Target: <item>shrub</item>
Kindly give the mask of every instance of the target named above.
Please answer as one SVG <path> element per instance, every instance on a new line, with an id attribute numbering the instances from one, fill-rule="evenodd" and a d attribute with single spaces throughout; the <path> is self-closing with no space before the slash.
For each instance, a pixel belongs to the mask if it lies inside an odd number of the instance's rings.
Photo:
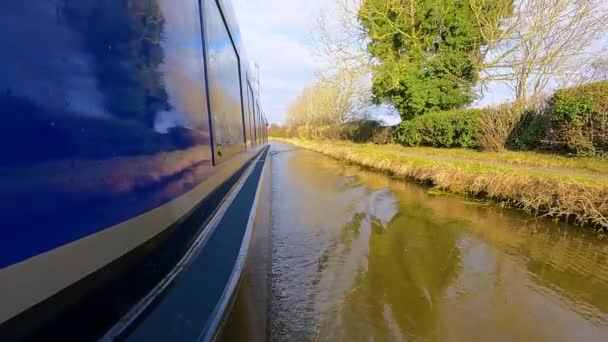
<path id="1" fill-rule="evenodd" d="M 391 127 L 379 127 L 375 132 L 371 139 L 372 143 L 377 144 L 387 144 L 390 142 L 391 138 Z"/>
<path id="2" fill-rule="evenodd" d="M 523 112 L 518 125 L 508 143 L 509 147 L 516 150 L 531 150 L 536 149 L 541 146 L 542 141 L 545 136 L 546 135 L 550 125 L 548 118 L 544 110 L 536 110 L 530 109 Z"/>
<path id="3" fill-rule="evenodd" d="M 344 139 L 345 135 L 345 131 L 341 125 L 327 125 L 313 128 L 313 134 L 312 138 L 317 139 L 329 139 L 333 140 Z"/>
<path id="4" fill-rule="evenodd" d="M 268 129 L 268 136 L 270 137 L 283 138 L 288 138 L 287 133 L 288 129 L 279 125 L 275 124 L 271 124 Z"/>
<path id="5" fill-rule="evenodd" d="M 523 111 L 519 105 L 509 103 L 484 110 L 480 117 L 477 139 L 480 148 L 487 151 L 498 151 L 502 150 L 506 147 L 508 142 L 517 128 L 522 116 Z"/>
<path id="6" fill-rule="evenodd" d="M 423 138 L 422 136 L 420 120 L 421 115 L 415 123 L 411 120 L 403 121 L 397 126 L 393 132 L 391 142 L 400 144 L 408 146 L 417 146 L 422 145 Z"/>
<path id="7" fill-rule="evenodd" d="M 344 124 L 343 127 L 344 131 L 345 139 L 355 142 L 367 142 L 371 141 L 375 133 L 381 126 L 378 121 L 370 120 L 359 120 Z"/>
<path id="8" fill-rule="evenodd" d="M 345 135 L 345 129 L 340 125 L 323 125 L 321 126 L 300 126 L 295 128 L 296 132 L 295 137 L 318 140 L 319 139 L 344 139 Z"/>
<path id="9" fill-rule="evenodd" d="M 472 148 L 478 147 L 477 137 L 479 132 L 480 119 L 483 111 L 475 109 L 458 110 L 434 112 L 417 117 L 411 120 L 404 121 L 395 128 L 393 135 L 393 141 L 404 145 L 411 146 L 455 147 Z"/>
<path id="10" fill-rule="evenodd" d="M 310 125 L 306 126 L 289 127 L 285 128 L 281 131 L 274 130 L 274 136 L 290 138 L 299 138 L 315 140 L 349 140 L 355 142 L 371 142 L 377 131 L 383 128 L 378 121 L 368 120 L 360 120 L 342 124 L 331 124 L 315 126 Z"/>
<path id="11" fill-rule="evenodd" d="M 601 81 L 577 87 L 557 90 L 551 99 L 547 113 L 550 123 L 550 127 L 544 145 L 552 149 L 561 149 L 579 155 L 608 155 L 608 81 Z"/>

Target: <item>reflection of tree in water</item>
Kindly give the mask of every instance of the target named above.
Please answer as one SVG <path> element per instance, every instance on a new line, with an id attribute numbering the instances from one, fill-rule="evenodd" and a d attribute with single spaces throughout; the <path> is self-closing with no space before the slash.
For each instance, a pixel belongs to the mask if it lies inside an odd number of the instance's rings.
<path id="1" fill-rule="evenodd" d="M 429 211 L 412 203 L 400 204 L 400 213 L 385 226 L 380 220 L 368 216 L 368 222 L 371 226 L 366 270 L 359 270 L 352 288 L 341 307 L 340 328 L 328 333 L 345 335 L 331 338 L 346 340 L 354 337 L 358 340 L 386 340 L 392 338 L 397 334 L 415 338 L 434 338 L 439 314 L 439 301 L 458 274 L 459 254 L 456 244 L 458 237 L 457 230 L 447 225 L 439 225 L 430 215 Z M 363 224 L 360 214 L 356 214 L 353 220 L 344 227 L 343 242 L 348 246 L 353 237 L 357 237 L 361 227 L 353 227 L 354 223 Z"/>
<path id="2" fill-rule="evenodd" d="M 84 48 L 93 57 L 98 86 L 104 95 L 107 109 L 115 116 L 144 123 L 148 127 L 153 126 L 156 112 L 163 110 L 170 110 L 159 67 L 164 57 L 160 43 L 164 23 L 164 19 L 156 1 L 144 0 L 65 0 L 62 10 L 66 19 L 77 31 L 82 33 Z"/>
<path id="3" fill-rule="evenodd" d="M 361 233 L 361 226 L 363 222 L 366 217 L 366 215 L 362 213 L 356 213 L 353 217 L 351 221 L 347 222 L 343 227 L 341 231 L 339 239 L 345 248 L 346 254 L 352 250 L 352 245 L 353 241 L 359 237 Z"/>

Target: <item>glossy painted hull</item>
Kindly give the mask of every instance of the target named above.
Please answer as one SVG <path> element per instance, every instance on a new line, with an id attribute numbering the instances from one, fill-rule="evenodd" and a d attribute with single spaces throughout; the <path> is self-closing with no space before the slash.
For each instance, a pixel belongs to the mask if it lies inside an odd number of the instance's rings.
<path id="1" fill-rule="evenodd" d="M 258 99 L 245 97 L 245 85 L 251 80 L 234 15 L 227 2 L 210 0 L 78 0 L 36 0 L 24 2 L 0 0 L 0 19 L 4 24 L 0 42 L 6 49 L 0 56 L 0 154 L 0 303 L 0 327 L 16 327 L 15 323 L 48 302 L 161 236 L 159 243 L 172 238 L 166 231 L 179 232 L 182 223 L 198 210 L 213 212 L 209 197 L 233 178 L 264 145 L 265 135 L 247 133 L 265 130 L 258 124 L 266 122 L 260 112 L 249 112 L 244 103 Z M 233 51 L 238 64 L 225 67 L 208 56 L 228 50 Z M 212 36 L 212 22 L 225 24 L 227 35 Z M 54 313 L 45 309 L 40 322 L 54 319 Z M 216 8 L 222 19 L 210 19 L 211 8 Z M 140 267 L 135 262 L 127 271 Z M 65 303 L 66 311 L 74 303 Z"/>

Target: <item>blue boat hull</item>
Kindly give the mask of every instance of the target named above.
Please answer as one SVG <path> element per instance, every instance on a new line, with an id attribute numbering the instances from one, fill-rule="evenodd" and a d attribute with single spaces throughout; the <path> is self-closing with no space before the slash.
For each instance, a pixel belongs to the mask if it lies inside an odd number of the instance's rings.
<path id="1" fill-rule="evenodd" d="M 81 308 L 112 302 L 114 296 L 125 296 L 107 307 L 106 327 L 158 281 L 189 244 L 206 217 L 211 214 L 241 170 L 264 148 L 266 141 L 266 121 L 251 86 L 253 82 L 233 12 L 226 1 L 200 0 L 35 0 L 24 2 L 0 0 L 0 44 L 5 48 L 0 57 L 0 153 L 0 313 L 0 331 L 16 337 L 32 333 L 33 327 L 60 326 L 59 319 L 81 315 Z M 126 280 L 124 289 L 117 284 Z M 92 331 L 100 328 L 81 326 Z"/>

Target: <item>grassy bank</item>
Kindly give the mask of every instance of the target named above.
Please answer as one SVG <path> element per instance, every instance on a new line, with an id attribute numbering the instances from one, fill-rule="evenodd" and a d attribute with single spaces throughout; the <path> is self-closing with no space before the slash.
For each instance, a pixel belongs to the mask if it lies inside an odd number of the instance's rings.
<path id="1" fill-rule="evenodd" d="M 493 200 L 507 206 L 520 208 L 536 215 L 565 219 L 572 223 L 596 227 L 601 230 L 608 230 L 608 161 L 589 158 L 570 158 L 526 152 L 479 152 L 468 150 L 452 150 L 428 148 L 409 148 L 393 145 L 358 144 L 340 141 L 316 141 L 296 139 L 275 139 L 277 140 L 322 153 L 326 155 L 400 178 L 415 180 L 435 187 L 442 190 L 477 198 Z"/>

